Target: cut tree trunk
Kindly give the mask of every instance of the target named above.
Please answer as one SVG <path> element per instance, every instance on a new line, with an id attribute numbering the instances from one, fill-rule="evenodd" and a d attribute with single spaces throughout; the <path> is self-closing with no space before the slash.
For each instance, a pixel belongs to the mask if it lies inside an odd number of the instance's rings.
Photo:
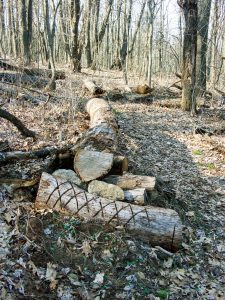
<path id="1" fill-rule="evenodd" d="M 93 150 L 102 151 L 107 150 L 111 152 L 115 151 L 117 147 L 117 134 L 118 126 L 114 115 L 107 101 L 103 99 L 99 98 L 94 98 L 89 100 L 87 104 L 86 109 L 90 116 L 90 129 L 78 140 L 77 144 L 74 148 L 75 153 L 78 149 L 83 148 L 81 149 L 87 148 Z"/>
<path id="2" fill-rule="evenodd" d="M 93 82 L 92 80 L 88 79 L 87 79 L 83 81 L 85 88 L 87 88 L 92 94 L 93 95 L 99 95 L 104 93 L 104 90 Z"/>
<path id="3" fill-rule="evenodd" d="M 130 190 L 138 188 L 143 188 L 147 190 L 145 191 L 152 191 L 156 189 L 156 179 L 155 177 L 136 175 L 130 174 L 126 174 L 122 176 L 112 175 L 108 176 L 103 179 L 105 182 L 117 185 L 123 189 L 126 190 Z"/>
<path id="4" fill-rule="evenodd" d="M 125 200 L 131 203 L 138 205 L 145 205 L 147 201 L 147 193 L 145 188 L 139 188 L 137 189 L 124 191 L 124 194 Z"/>
<path id="5" fill-rule="evenodd" d="M 110 201 L 106 199 L 94 196 L 77 187 L 75 184 L 63 181 L 44 172 L 42 175 L 36 200 L 36 208 L 46 208 L 46 207 L 60 211 L 68 211 L 87 221 L 94 221 L 99 220 L 99 222 L 115 226 L 122 225 L 129 231 L 137 237 L 147 241 L 154 245 L 162 246 L 170 250 L 175 250 L 179 248 L 182 242 L 182 223 L 177 213 L 173 210 L 148 206 L 142 207 L 117 201 Z"/>
<path id="6" fill-rule="evenodd" d="M 32 131 L 25 127 L 25 125 L 16 117 L 7 111 L 3 109 L 0 108 L 0 118 L 3 118 L 9 121 L 15 125 L 20 132 L 26 137 L 35 137 L 36 133 L 33 131 Z"/>
<path id="7" fill-rule="evenodd" d="M 95 151 L 85 150 L 79 150 L 76 154 L 74 161 L 74 168 L 76 172 L 84 182 L 87 182 L 101 177 L 107 174 L 111 170 L 113 163 L 113 154 L 109 153 Z"/>

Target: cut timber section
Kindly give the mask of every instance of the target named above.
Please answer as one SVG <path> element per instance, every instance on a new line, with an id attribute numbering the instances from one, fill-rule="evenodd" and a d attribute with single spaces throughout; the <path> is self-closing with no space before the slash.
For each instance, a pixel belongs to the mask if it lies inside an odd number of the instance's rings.
<path id="1" fill-rule="evenodd" d="M 79 150 L 76 155 L 75 157 L 74 164 L 74 168 L 76 172 L 80 177 L 82 181 L 87 182 L 96 179 L 105 175 L 108 174 L 109 170 L 111 170 L 113 163 L 113 154 L 109 153 L 95 151 L 83 150 Z"/>
<path id="2" fill-rule="evenodd" d="M 87 79 L 83 81 L 84 85 L 84 87 L 88 89 L 92 94 L 93 95 L 99 95 L 104 93 L 104 90 L 93 82 L 92 80 L 88 79 Z"/>
<path id="3" fill-rule="evenodd" d="M 115 226 L 122 225 L 130 232 L 139 238 L 149 242 L 153 245 L 157 245 L 170 250 L 175 250 L 179 248 L 182 242 L 182 223 L 177 213 L 173 210 L 154 207 L 149 206 L 141 207 L 137 205 L 133 205 L 117 201 L 110 201 L 107 199 L 96 197 L 79 188 L 73 183 L 62 181 L 58 178 L 43 172 L 36 200 L 36 207 L 40 209 L 49 208 L 59 211 L 69 211 L 81 218 L 95 222 L 97 220 L 106 224 Z"/>
<path id="4" fill-rule="evenodd" d="M 104 178 L 103 180 L 108 183 L 117 185 L 121 188 L 125 190 L 130 190 L 138 188 L 143 188 L 147 190 L 145 191 L 153 191 L 156 187 L 156 178 L 154 177 L 138 175 L 128 174 L 128 173 L 122 176 L 112 175 L 111 175 Z"/>
<path id="5" fill-rule="evenodd" d="M 94 98 L 89 100 L 86 106 L 86 109 L 90 116 L 90 127 L 80 139 L 77 144 L 74 148 L 75 153 L 79 148 L 85 149 L 101 151 L 107 150 L 110 152 L 114 152 L 117 147 L 117 134 L 118 126 L 113 113 L 107 101 L 103 99 L 99 98 Z"/>

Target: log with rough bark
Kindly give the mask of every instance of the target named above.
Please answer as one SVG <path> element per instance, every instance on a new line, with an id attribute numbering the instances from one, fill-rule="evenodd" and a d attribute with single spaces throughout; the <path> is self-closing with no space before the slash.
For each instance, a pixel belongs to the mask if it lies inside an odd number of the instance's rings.
<path id="1" fill-rule="evenodd" d="M 34 68 L 29 68 L 17 66 L 10 64 L 7 63 L 1 60 L 0 61 L 0 68 L 7 70 L 18 71 L 16 72 L 24 73 L 31 76 L 40 76 L 47 77 L 51 78 L 52 74 L 51 70 L 42 69 Z M 65 79 L 65 72 L 63 71 L 55 71 L 56 73 L 56 79 Z"/>
<path id="2" fill-rule="evenodd" d="M 49 208 L 59 211 L 68 211 L 72 213 L 86 221 L 100 222 L 114 226 L 121 225 L 137 237 L 147 241 L 154 245 L 158 245 L 170 250 L 175 250 L 179 248 L 182 242 L 182 224 L 178 214 L 174 210 L 154 207 L 149 206 L 143 207 L 118 201 L 110 201 L 110 200 L 94 196 L 77 187 L 75 184 L 63 181 L 59 178 L 55 177 L 43 172 L 36 200 L 36 206 L 38 209 Z"/>
<path id="3" fill-rule="evenodd" d="M 85 150 L 81 149 L 76 153 L 74 161 L 74 168 L 76 172 L 80 177 L 82 181 L 87 182 L 101 177 L 107 174 L 111 170 L 113 163 L 113 154 L 109 153 L 95 151 Z"/>
<path id="4" fill-rule="evenodd" d="M 124 191 L 124 197 L 126 201 L 137 205 L 145 205 L 145 204 L 147 201 L 147 193 L 145 188 L 136 188 L 138 189 L 128 190 Z"/>
<path id="5" fill-rule="evenodd" d="M 3 118 L 9 121 L 15 126 L 16 126 L 19 131 L 26 137 L 35 137 L 36 133 L 35 132 L 30 130 L 16 117 L 12 114 L 5 110 L 0 108 L 0 118 Z"/>
<path id="6" fill-rule="evenodd" d="M 0 163 L 5 162 L 3 163 L 17 160 L 22 160 L 37 159 L 44 158 L 48 156 L 52 156 L 57 154 L 68 153 L 69 149 L 73 146 L 69 145 L 68 146 L 61 148 L 51 147 L 47 147 L 40 149 L 32 151 L 22 151 L 4 152 L 0 152 Z"/>
<path id="7" fill-rule="evenodd" d="M 89 100 L 86 106 L 86 109 L 90 116 L 90 127 L 88 131 L 78 140 L 77 144 L 74 148 L 74 152 L 75 151 L 80 148 L 86 148 L 94 150 L 98 150 L 102 151 L 107 150 L 114 152 L 117 147 L 117 134 L 118 126 L 114 115 L 107 101 L 103 99 L 99 98 L 94 98 Z"/>
<path id="8" fill-rule="evenodd" d="M 143 188 L 150 192 L 156 189 L 156 178 L 154 177 L 147 176 L 135 175 L 127 173 L 128 174 L 126 174 L 122 176 L 112 175 L 108 176 L 103 179 L 105 182 L 117 185 L 123 189 L 126 190 L 130 190 L 138 188 Z"/>
<path id="9" fill-rule="evenodd" d="M 104 93 L 104 90 L 99 86 L 94 83 L 95 82 L 89 79 L 86 79 L 82 82 L 84 83 L 84 87 L 89 90 L 92 94 L 93 95 L 99 95 Z"/>

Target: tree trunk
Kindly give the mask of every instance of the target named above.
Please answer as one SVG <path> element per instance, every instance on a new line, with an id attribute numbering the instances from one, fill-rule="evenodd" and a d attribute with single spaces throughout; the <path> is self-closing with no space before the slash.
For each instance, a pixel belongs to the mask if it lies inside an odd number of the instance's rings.
<path id="1" fill-rule="evenodd" d="M 178 3 L 183 10 L 185 21 L 184 41 L 183 46 L 183 55 L 182 78 L 182 106 L 183 110 L 191 111 L 194 115 L 196 111 L 196 62 L 197 40 L 197 0 L 178 0 Z"/>
<path id="2" fill-rule="evenodd" d="M 196 68 L 196 75 L 197 79 L 196 86 L 197 91 L 196 92 L 197 95 L 202 95 L 206 90 L 206 60 L 208 41 L 208 33 L 209 21 L 211 4 L 211 0 L 200 0 L 198 5 L 198 26 L 197 47 Z"/>
<path id="3" fill-rule="evenodd" d="M 39 210 L 47 207 L 59 211 L 68 211 L 78 216 L 87 221 L 99 221 L 100 223 L 107 224 L 114 226 L 122 225 L 130 232 L 141 239 L 147 241 L 153 245 L 158 245 L 166 248 L 170 250 L 176 250 L 181 246 L 182 240 L 182 223 L 177 213 L 173 210 L 148 206 L 144 207 L 125 203 L 118 201 L 112 201 L 102 198 L 94 196 L 77 187 L 75 184 L 67 182 L 55 176 L 55 177 L 43 172 L 36 200 L 36 206 Z"/>

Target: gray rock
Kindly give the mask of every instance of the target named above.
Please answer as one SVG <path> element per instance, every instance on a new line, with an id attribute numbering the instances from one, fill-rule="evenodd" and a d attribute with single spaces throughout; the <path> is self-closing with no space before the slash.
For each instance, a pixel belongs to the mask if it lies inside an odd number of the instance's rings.
<path id="1" fill-rule="evenodd" d="M 124 200 L 124 194 L 123 190 L 119 187 L 115 185 L 106 183 L 101 181 L 95 180 L 91 182 L 88 187 L 88 192 L 92 194 L 96 194 L 96 195 L 107 199 L 116 200 L 120 200 L 120 201 Z"/>
<path id="2" fill-rule="evenodd" d="M 78 186 L 83 187 L 83 183 L 82 182 L 78 176 L 73 170 L 67 169 L 59 169 L 57 170 L 51 175 L 56 176 L 61 179 L 67 181 L 71 182 L 77 185 Z"/>

